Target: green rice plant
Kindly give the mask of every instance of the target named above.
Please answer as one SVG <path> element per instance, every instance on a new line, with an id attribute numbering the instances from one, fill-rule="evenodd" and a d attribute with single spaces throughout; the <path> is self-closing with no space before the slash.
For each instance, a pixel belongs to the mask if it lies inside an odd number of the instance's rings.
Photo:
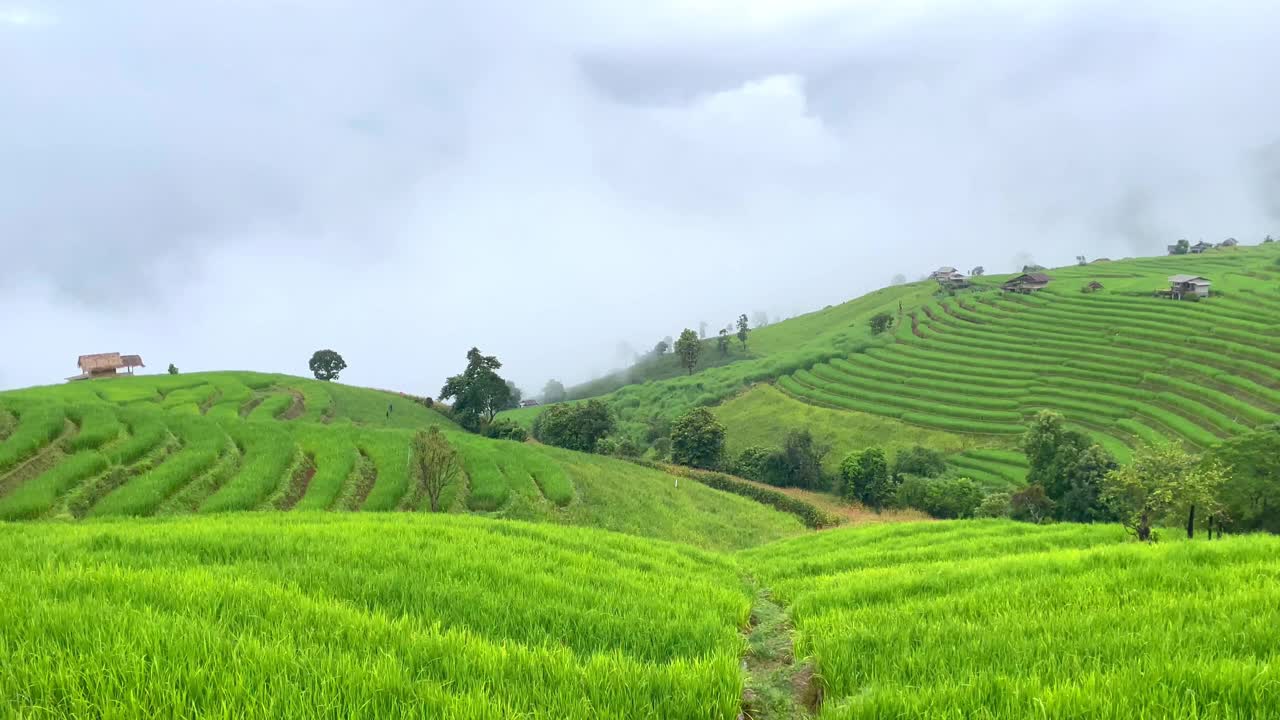
<path id="1" fill-rule="evenodd" d="M 942 403 L 950 403 L 961 404 L 973 407 L 997 410 L 1015 410 L 1018 406 L 1017 401 L 1005 396 L 994 397 L 982 394 L 980 388 L 972 386 L 962 387 L 960 392 L 949 390 L 940 383 L 926 380 L 920 385 L 897 382 L 851 373 L 828 364 L 821 364 L 813 367 L 808 372 L 824 381 L 849 388 L 859 392 L 863 390 L 888 392 L 894 395 L 932 400 Z"/>
<path id="2" fill-rule="evenodd" d="M 291 407 L 294 401 L 294 397 L 291 393 L 284 391 L 276 391 L 264 398 L 249 414 L 246 419 L 250 421 L 267 421 L 277 419 Z"/>
<path id="3" fill-rule="evenodd" d="M 107 461 L 104 455 L 89 449 L 74 454 L 33 479 L 19 486 L 10 494 L 0 498 L 0 520 L 22 520 L 35 518 L 50 512 L 57 499 L 79 483 L 107 469 Z"/>
<path id="4" fill-rule="evenodd" d="M 303 453 L 314 458 L 316 471 L 305 494 L 294 508 L 298 510 L 320 510 L 331 509 L 342 493 L 344 486 L 351 480 L 359 456 L 350 427 L 329 428 L 300 423 L 293 430 L 293 436 Z"/>
<path id="5" fill-rule="evenodd" d="M 225 446 L 226 436 L 213 421 L 200 416 L 178 413 L 169 415 L 169 427 L 183 444 L 182 448 L 156 467 L 109 493 L 88 512 L 92 516 L 126 515 L 140 516 L 153 514 L 164 501 L 198 476 L 213 467 Z"/>
<path id="6" fill-rule="evenodd" d="M 59 403 L 21 404 L 14 403 L 9 407 L 18 417 L 18 422 L 16 427 L 0 446 L 0 474 L 23 462 L 47 446 L 64 432 L 66 420 L 65 408 Z"/>
<path id="7" fill-rule="evenodd" d="M 471 445 L 463 455 L 463 462 L 468 484 L 467 506 L 473 511 L 494 511 L 504 505 L 510 496 L 510 486 L 508 478 L 501 468 L 499 453 L 495 447 Z"/>
<path id="8" fill-rule="evenodd" d="M 113 465 L 127 465 L 136 461 L 168 439 L 169 433 L 163 421 L 163 415 L 157 411 L 145 407 L 128 406 L 120 408 L 120 417 L 128 432 L 129 436 L 123 441 L 105 450 L 107 460 Z"/>
<path id="9" fill-rule="evenodd" d="M 1251 423 L 1264 423 L 1273 422 L 1278 418 L 1275 413 L 1268 412 L 1225 393 L 1191 382 L 1177 378 L 1151 373 L 1143 377 L 1147 382 L 1169 388 L 1180 395 L 1210 403 L 1222 408 Z"/>
<path id="10" fill-rule="evenodd" d="M 298 448 L 288 430 L 277 422 L 227 422 L 223 428 L 244 452 L 238 472 L 200 505 L 199 512 L 206 513 L 253 509 L 264 503 L 273 492 L 287 481 L 288 472 L 298 455 Z"/>
<path id="11" fill-rule="evenodd" d="M 410 478 L 409 469 L 409 458 L 411 433 L 403 431 L 363 431 L 357 435 L 357 446 L 373 459 L 377 474 L 377 480 L 361 509 L 369 511 L 390 511 L 396 508 L 409 489 Z"/>
<path id="12" fill-rule="evenodd" d="M 79 431 L 62 443 L 64 450 L 71 453 L 98 448 L 117 439 L 122 431 L 122 427 L 114 407 L 103 403 L 67 406 L 67 416 L 79 426 Z"/>

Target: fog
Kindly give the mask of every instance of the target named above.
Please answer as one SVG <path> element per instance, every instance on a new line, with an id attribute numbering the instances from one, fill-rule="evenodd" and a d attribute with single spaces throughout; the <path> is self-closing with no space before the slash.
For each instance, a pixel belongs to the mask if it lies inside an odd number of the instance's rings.
<path id="1" fill-rule="evenodd" d="M 706 0 L 683 2 L 316 2 L 118 0 L 113 3 L 0 1 L 0 389 L 61 381 L 84 352 L 141 353 L 151 370 L 249 369 L 304 374 L 311 351 L 331 346 L 348 360 L 345 382 L 434 395 L 473 345 L 504 360 L 503 374 L 534 393 L 552 376 L 571 385 L 614 367 L 622 345 L 643 348 L 705 320 L 714 330 L 742 313 L 786 317 L 856 297 L 902 273 L 912 280 L 941 264 L 1009 271 L 1027 257 L 1047 267 L 1086 257 L 1155 254 L 1179 238 L 1252 242 L 1280 231 L 1280 98 L 1274 91 L 1280 9 L 1275 3 L 1017 2 Z"/>

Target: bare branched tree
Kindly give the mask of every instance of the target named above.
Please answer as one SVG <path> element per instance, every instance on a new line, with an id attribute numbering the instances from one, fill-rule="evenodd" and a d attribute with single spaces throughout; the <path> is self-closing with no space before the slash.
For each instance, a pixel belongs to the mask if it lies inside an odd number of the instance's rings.
<path id="1" fill-rule="evenodd" d="M 413 442 L 413 458 L 417 465 L 418 477 L 422 491 L 429 499 L 432 512 L 440 512 L 440 500 L 444 490 L 458 482 L 462 474 L 462 464 L 457 452 L 453 449 L 438 428 L 432 426 L 428 431 L 416 433 Z"/>

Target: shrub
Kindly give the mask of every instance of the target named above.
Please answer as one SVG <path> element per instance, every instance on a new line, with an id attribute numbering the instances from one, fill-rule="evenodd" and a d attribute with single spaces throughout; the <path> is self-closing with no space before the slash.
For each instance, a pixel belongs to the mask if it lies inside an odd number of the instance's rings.
<path id="1" fill-rule="evenodd" d="M 1040 523 L 1050 517 L 1053 511 L 1054 503 L 1045 492 L 1043 486 L 1036 484 L 1031 484 L 1021 491 L 1012 495 L 1010 499 L 1011 518 L 1025 522 Z"/>
<path id="2" fill-rule="evenodd" d="M 877 510 L 894 501 L 897 488 L 896 477 L 891 475 L 883 451 L 878 448 L 869 448 L 860 452 L 850 453 L 841 464 L 840 470 L 841 494 L 847 499 L 855 499 Z"/>
<path id="3" fill-rule="evenodd" d="M 533 436 L 544 443 L 582 452 L 594 452 L 599 441 L 614 429 L 614 421 L 607 405 L 597 399 L 578 404 L 558 404 L 549 407 L 537 416 L 533 428 Z"/>
<path id="4" fill-rule="evenodd" d="M 671 439 L 668 437 L 659 437 L 652 442 L 651 447 L 655 457 L 660 460 L 665 460 L 670 456 L 671 448 Z"/>
<path id="5" fill-rule="evenodd" d="M 807 429 L 790 432 L 781 451 L 770 454 L 766 459 L 762 476 L 763 481 L 773 485 L 814 489 L 819 489 L 826 485 L 821 466 L 822 460 L 830 450 L 829 446 L 817 443 Z"/>
<path id="6" fill-rule="evenodd" d="M 833 526 L 839 523 L 839 518 L 809 503 L 776 490 L 759 486 L 726 474 L 677 466 L 654 466 L 667 472 L 694 480 L 715 489 L 740 495 L 773 507 L 781 511 L 796 515 L 807 526 L 815 529 Z"/>
<path id="7" fill-rule="evenodd" d="M 483 434 L 487 437 L 497 439 L 504 439 L 522 442 L 526 440 L 528 436 L 527 431 L 513 421 L 504 418 L 500 418 L 484 425 Z"/>
<path id="8" fill-rule="evenodd" d="M 946 463 L 945 456 L 939 451 L 917 445 L 905 450 L 899 451 L 893 460 L 892 473 L 896 475 L 915 475 L 923 477 L 938 477 L 946 471 Z"/>
<path id="9" fill-rule="evenodd" d="M 983 493 L 977 484 L 967 477 L 931 479 L 907 475 L 897 489 L 896 498 L 899 505 L 919 509 L 937 518 L 948 519 L 972 517 L 983 500 Z"/>
<path id="10" fill-rule="evenodd" d="M 974 513 L 975 517 L 984 518 L 1009 518 L 1012 512 L 1011 503 L 1011 494 L 1003 492 L 998 492 L 987 495 L 978 506 Z"/>
<path id="11" fill-rule="evenodd" d="M 712 469 L 720 466 L 724 448 L 725 428 L 711 412 L 704 408 L 697 408 L 684 414 L 673 424 L 671 433 L 672 459 L 676 463 L 704 469 Z"/>
<path id="12" fill-rule="evenodd" d="M 732 472 L 739 476 L 758 481 L 762 481 L 767 463 L 770 455 L 780 451 L 760 446 L 751 446 L 744 449 L 732 463 Z"/>

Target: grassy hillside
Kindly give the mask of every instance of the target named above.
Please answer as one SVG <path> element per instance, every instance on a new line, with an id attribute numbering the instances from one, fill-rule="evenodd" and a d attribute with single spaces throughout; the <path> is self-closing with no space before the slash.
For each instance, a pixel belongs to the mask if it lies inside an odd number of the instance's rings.
<path id="1" fill-rule="evenodd" d="M 733 718 L 740 704 L 742 680 L 738 665 L 750 601 L 731 560 L 675 545 L 595 531 L 447 516 L 304 513 L 55 524 L 0 524 L 0 596 L 7 610 L 0 617 L 0 698 L 21 717 L 114 717 L 357 718 L 361 717 L 510 718 Z"/>
<path id="2" fill-rule="evenodd" d="M 249 373 L 212 373 L 111 379 L 0 393 L 0 520 L 166 515 L 254 510 L 422 510 L 428 503 L 409 465 L 409 444 L 415 429 L 439 425 L 463 458 L 465 480 L 446 491 L 441 503 L 449 510 L 608 528 L 717 548 L 735 548 L 801 531 L 799 520 L 751 501 L 690 482 L 678 487 L 667 474 L 607 458 L 583 456 L 540 446 L 487 439 L 461 432 L 443 415 L 399 395 L 286 376 Z"/>
<path id="3" fill-rule="evenodd" d="M 0 523 L 0 599 L 8 610 L 0 618 L 0 693 L 18 716 L 400 717 L 479 718 L 736 718 L 744 706 L 756 717 L 800 718 L 807 698 L 822 698 L 818 718 L 943 717 L 1243 718 L 1268 716 L 1280 700 L 1280 538 L 1262 537 L 1135 544 L 1115 526 L 1041 526 L 991 521 L 899 524 L 806 534 L 730 555 L 603 531 L 454 515 L 306 512 L 95 520 L 78 523 Z"/>
<path id="4" fill-rule="evenodd" d="M 928 299 L 929 289 L 918 284 L 880 289 L 849 302 L 751 331 L 746 356 L 732 363 L 669 379 L 648 378 L 641 384 L 632 384 L 600 397 L 615 410 L 622 432 L 643 440 L 651 424 L 664 425 L 693 407 L 714 405 L 751 386 L 832 358 L 842 357 L 888 340 L 872 337 L 868 327 L 868 318 L 881 311 L 897 311 L 900 304 L 911 305 Z M 505 412 L 501 415 L 529 428 L 543 406 Z"/>
<path id="5" fill-rule="evenodd" d="M 1280 538 L 1265 536 L 1142 545 L 1125 542 L 1118 526 L 1036 526 L 999 521 L 961 521 L 880 526 L 827 532 L 747 551 L 739 557 L 791 612 L 797 636 L 796 656 L 812 656 L 826 696 L 820 718 L 1135 717 L 1237 718 L 1270 716 L 1280 703 Z"/>
<path id="6" fill-rule="evenodd" d="M 1039 409 L 1055 409 L 1124 460 L 1138 442 L 1159 438 L 1179 440 L 1194 448 L 1204 448 L 1250 428 L 1280 419 L 1280 278 L 1279 253 L 1269 247 L 1212 252 L 1204 255 L 1132 260 L 1054 270 L 1051 285 L 1036 295 L 1002 294 L 996 289 L 933 299 L 905 311 L 893 343 L 815 365 L 778 378 L 777 387 L 795 399 L 821 406 L 897 419 L 920 428 L 983 435 L 990 443 L 1011 446 Z M 1198 303 L 1153 297 L 1153 290 L 1168 287 L 1167 276 L 1180 273 L 1201 275 L 1213 280 L 1214 296 Z M 1103 283 L 1104 290 L 1084 294 L 1080 289 L 1092 279 Z"/>

